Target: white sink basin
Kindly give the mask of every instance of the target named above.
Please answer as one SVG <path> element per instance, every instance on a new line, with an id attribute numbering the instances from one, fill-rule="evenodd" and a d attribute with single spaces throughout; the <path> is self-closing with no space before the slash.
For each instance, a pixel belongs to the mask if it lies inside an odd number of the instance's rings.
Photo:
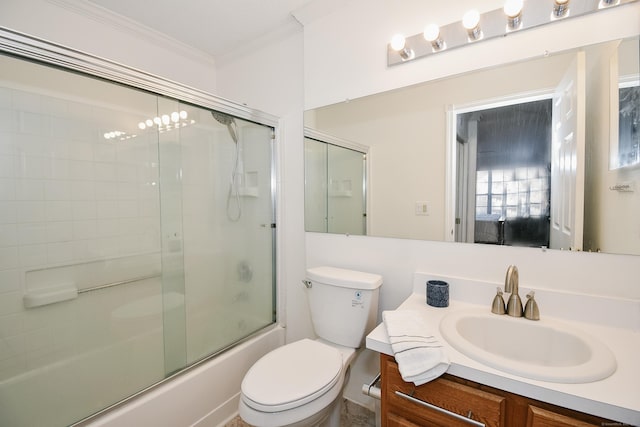
<path id="1" fill-rule="evenodd" d="M 583 383 L 596 381 L 606 378 L 615 372 L 617 366 L 615 357 L 604 343 L 585 333 L 558 322 L 545 320 L 535 321 L 494 314 L 488 310 L 459 310 L 446 315 L 441 321 L 440 330 L 446 341 L 457 350 L 470 358 L 499 370 L 531 379 L 561 383 Z"/>

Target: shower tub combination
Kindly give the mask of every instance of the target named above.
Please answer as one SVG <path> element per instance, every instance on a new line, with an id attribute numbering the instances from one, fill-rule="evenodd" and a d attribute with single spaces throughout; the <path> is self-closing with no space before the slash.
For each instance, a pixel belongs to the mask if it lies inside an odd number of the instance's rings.
<path id="1" fill-rule="evenodd" d="M 194 372 L 230 372 L 229 354 L 247 350 L 247 363 L 282 342 L 282 332 L 276 326 L 273 150 L 276 119 L 179 85 L 0 28 L 0 295 L 0 425 L 23 426 L 41 425 L 60 426 L 81 422 L 99 424 L 122 414 L 122 407 L 148 402 L 150 393 L 186 386 L 186 378 L 196 379 Z M 137 394 L 137 402 L 121 402 Z"/>

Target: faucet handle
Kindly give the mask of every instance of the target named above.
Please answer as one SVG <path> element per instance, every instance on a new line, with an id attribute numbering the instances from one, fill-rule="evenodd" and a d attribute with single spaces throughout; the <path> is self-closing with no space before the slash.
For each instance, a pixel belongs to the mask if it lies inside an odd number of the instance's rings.
<path id="1" fill-rule="evenodd" d="M 500 287 L 497 287 L 497 293 L 495 297 L 494 298 L 492 305 L 492 310 L 491 308 L 492 313 L 502 315 L 506 313 L 505 303 L 503 297 L 503 293 Z"/>
<path id="2" fill-rule="evenodd" d="M 537 303 L 534 298 L 535 292 L 531 290 L 526 296 L 527 300 L 524 311 L 524 318 L 531 320 L 540 320 L 539 309 Z"/>

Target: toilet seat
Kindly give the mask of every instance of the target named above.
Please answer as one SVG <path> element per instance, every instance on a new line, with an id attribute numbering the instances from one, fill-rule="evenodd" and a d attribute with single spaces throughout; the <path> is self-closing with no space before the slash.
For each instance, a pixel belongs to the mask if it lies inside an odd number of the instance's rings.
<path id="1" fill-rule="evenodd" d="M 254 364 L 245 376 L 241 386 L 242 399 L 250 407 L 261 412 L 279 412 L 295 408 L 306 404 L 318 398 L 334 387 L 341 377 L 343 362 L 341 352 L 337 349 L 317 341 L 304 339 L 281 347 L 264 356 Z"/>

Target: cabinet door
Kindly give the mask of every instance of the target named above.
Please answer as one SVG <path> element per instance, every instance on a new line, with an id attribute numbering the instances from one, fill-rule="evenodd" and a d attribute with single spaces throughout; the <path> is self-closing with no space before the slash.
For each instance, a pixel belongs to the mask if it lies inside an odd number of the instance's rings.
<path id="1" fill-rule="evenodd" d="M 459 426 L 466 427 L 484 425 L 488 427 L 500 427 L 505 425 L 505 411 L 506 401 L 505 397 L 482 390 L 470 387 L 445 376 L 418 387 L 411 383 L 403 382 L 394 359 L 383 355 L 381 360 L 382 384 L 382 406 L 383 426 L 402 425 L 404 424 L 392 424 L 390 414 L 397 416 L 421 426 L 443 426 L 450 427 Z"/>
<path id="2" fill-rule="evenodd" d="M 387 419 L 387 427 L 422 427 L 418 424 L 416 424 L 394 413 L 389 413 Z"/>
<path id="3" fill-rule="evenodd" d="M 535 406 L 529 405 L 528 410 L 526 427 L 588 427 L 605 425 L 603 423 L 595 424 L 578 420 L 574 418 L 546 410 Z"/>

